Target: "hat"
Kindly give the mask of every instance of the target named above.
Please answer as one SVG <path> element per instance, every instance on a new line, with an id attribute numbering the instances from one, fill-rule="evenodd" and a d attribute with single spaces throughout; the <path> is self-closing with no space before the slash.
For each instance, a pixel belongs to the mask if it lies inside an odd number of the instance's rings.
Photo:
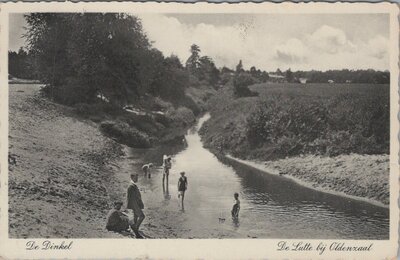
<path id="1" fill-rule="evenodd" d="M 119 201 L 115 201 L 113 204 L 115 205 L 113 206 L 119 205 L 123 205 L 123 202 Z"/>

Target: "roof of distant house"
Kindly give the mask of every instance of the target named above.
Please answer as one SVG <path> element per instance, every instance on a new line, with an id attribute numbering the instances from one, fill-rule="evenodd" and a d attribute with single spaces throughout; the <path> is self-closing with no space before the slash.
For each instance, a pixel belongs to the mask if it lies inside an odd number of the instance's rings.
<path id="1" fill-rule="evenodd" d="M 272 78 L 283 78 L 281 79 L 286 78 L 284 76 L 275 74 L 269 74 L 269 77 Z"/>

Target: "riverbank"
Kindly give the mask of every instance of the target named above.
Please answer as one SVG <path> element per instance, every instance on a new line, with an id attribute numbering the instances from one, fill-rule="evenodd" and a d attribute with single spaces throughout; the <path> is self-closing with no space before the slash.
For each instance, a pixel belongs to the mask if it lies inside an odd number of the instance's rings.
<path id="1" fill-rule="evenodd" d="M 342 155 L 335 157 L 325 157 L 308 155 L 306 156 L 289 158 L 272 161 L 266 161 L 244 160 L 229 156 L 228 158 L 271 174 L 281 175 L 292 179 L 302 185 L 321 191 L 349 197 L 356 199 L 363 200 L 379 206 L 388 207 L 390 199 L 389 186 L 389 155 L 365 155 L 351 154 L 349 155 Z"/>
<path id="2" fill-rule="evenodd" d="M 303 86 L 288 83 L 279 85 L 273 84 L 261 84 L 250 86 L 251 90 L 259 93 L 258 97 L 236 98 L 228 84 L 209 100 L 208 107 L 211 117 L 200 130 L 204 146 L 218 156 L 231 155 L 239 161 L 267 172 L 284 175 L 312 188 L 366 200 L 382 206 L 389 204 L 389 98 L 389 86 L 376 84 L 360 84 L 349 86 L 342 85 L 310 84 Z"/>
<path id="3" fill-rule="evenodd" d="M 14 238 L 116 238 L 128 237 L 132 238 L 131 234 L 121 234 L 109 232 L 105 229 L 106 215 L 111 208 L 113 201 L 118 200 L 125 202 L 130 173 L 135 172 L 142 173 L 141 166 L 145 163 L 152 162 L 160 167 L 162 154 L 176 154 L 186 146 L 182 139 L 169 145 L 145 149 L 134 149 L 119 143 L 112 138 L 106 136 L 99 130 L 99 124 L 77 115 L 74 108 L 54 103 L 40 94 L 41 85 L 29 84 L 9 85 L 9 163 L 9 237 Z M 160 189 L 158 185 L 150 187 L 148 181 L 140 176 L 139 183 L 145 203 L 146 219 L 140 229 L 148 236 L 154 238 L 178 237 L 171 224 L 180 214 L 173 205 L 167 212 L 159 210 L 158 198 L 149 198 L 149 191 L 154 188 Z M 153 177 L 161 180 L 161 169 L 153 169 Z M 166 218 L 166 214 L 172 215 Z"/>
<path id="4" fill-rule="evenodd" d="M 114 176 L 109 167 L 114 161 L 122 155 L 121 145 L 111 139 L 104 136 L 99 130 L 97 125 L 90 121 L 77 118 L 71 108 L 54 103 L 43 97 L 39 94 L 40 85 L 26 84 L 10 85 L 9 92 L 9 183 L 9 238 L 90 238 L 121 237 L 121 235 L 105 231 L 105 217 L 111 206 L 112 201 L 109 183 L 113 182 Z"/>

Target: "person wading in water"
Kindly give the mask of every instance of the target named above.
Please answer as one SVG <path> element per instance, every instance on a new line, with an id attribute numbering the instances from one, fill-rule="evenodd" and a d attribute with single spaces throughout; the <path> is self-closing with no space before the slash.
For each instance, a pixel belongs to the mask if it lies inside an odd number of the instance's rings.
<path id="1" fill-rule="evenodd" d="M 236 191 L 236 193 L 234 193 L 234 200 L 235 198 L 234 204 L 231 211 L 231 214 L 234 221 L 238 221 L 239 217 L 240 205 L 239 195 Z"/>
<path id="2" fill-rule="evenodd" d="M 148 177 L 150 180 L 151 176 L 151 169 L 153 166 L 153 164 L 151 163 L 147 163 L 149 164 L 144 164 L 142 167 L 142 169 L 144 173 L 144 177 Z"/>
<path id="3" fill-rule="evenodd" d="M 181 176 L 178 181 L 178 198 L 181 198 L 181 208 L 183 212 L 184 210 L 184 200 L 185 192 L 187 189 L 188 184 L 187 179 L 186 175 L 185 177 L 185 172 L 181 172 L 180 174 Z"/>
<path id="4" fill-rule="evenodd" d="M 163 162 L 163 178 L 162 180 L 163 184 L 163 188 L 165 184 L 165 178 L 166 180 L 166 186 L 168 186 L 169 180 L 169 171 L 171 168 L 171 157 L 169 156 L 164 155 Z"/>

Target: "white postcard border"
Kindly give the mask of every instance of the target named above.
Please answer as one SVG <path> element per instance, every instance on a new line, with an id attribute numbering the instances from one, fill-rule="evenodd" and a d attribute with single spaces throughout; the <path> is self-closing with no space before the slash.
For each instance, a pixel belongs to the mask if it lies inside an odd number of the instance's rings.
<path id="1" fill-rule="evenodd" d="M 1 202 L 0 235 L 0 256 L 7 258 L 27 258 L 32 259 L 55 258 L 129 258 L 182 259 L 259 259 L 263 258 L 274 259 L 338 259 L 368 259 L 395 258 L 397 254 L 399 209 L 397 201 L 399 192 L 399 143 L 398 139 L 399 127 L 398 115 L 399 105 L 398 85 L 399 29 L 398 19 L 399 11 L 397 5 L 388 3 L 371 4 L 367 3 L 303 3 L 299 4 L 287 3 L 276 4 L 272 3 L 209 4 L 205 3 L 190 4 L 176 3 L 81 3 L 12 3 L 0 4 L 1 11 L 0 18 L 1 25 L 0 66 L 1 71 L 0 78 L 1 83 L 0 92 L 0 126 L 1 184 L 0 198 Z M 250 13 L 390 13 L 390 40 L 391 88 L 390 92 L 391 116 L 390 179 L 390 240 L 335 240 L 313 239 L 155 239 L 140 240 L 130 239 L 49 239 L 53 242 L 74 242 L 69 250 L 26 250 L 27 241 L 35 241 L 40 244 L 47 239 L 8 239 L 8 164 L 7 160 L 8 148 L 8 84 L 7 71 L 8 29 L 8 13 L 44 12 L 121 12 L 145 13 Z M 354 246 L 367 246 L 373 244 L 370 252 L 346 252 L 328 251 L 321 255 L 316 251 L 277 251 L 279 241 L 310 243 L 316 245 L 321 242 L 329 245 L 336 242 Z M 320 229 L 324 227 L 314 227 Z"/>

